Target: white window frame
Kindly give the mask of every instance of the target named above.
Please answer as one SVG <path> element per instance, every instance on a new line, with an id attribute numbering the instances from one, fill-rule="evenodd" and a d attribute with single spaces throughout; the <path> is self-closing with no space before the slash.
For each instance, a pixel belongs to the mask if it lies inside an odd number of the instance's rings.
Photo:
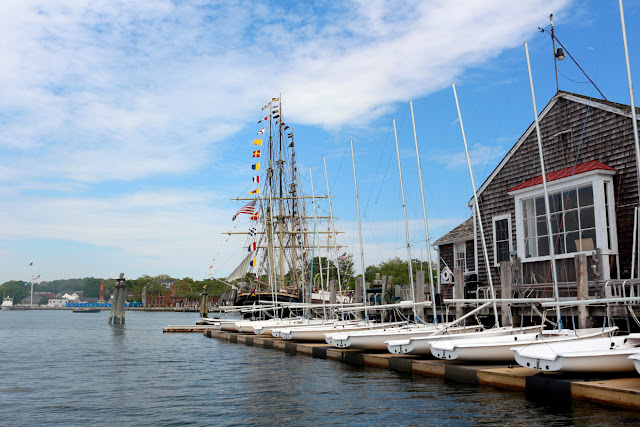
<path id="1" fill-rule="evenodd" d="M 547 184 L 549 193 L 572 189 L 591 184 L 593 189 L 596 239 L 595 246 L 601 249 L 602 255 L 617 255 L 618 251 L 617 230 L 614 204 L 613 181 L 613 175 L 617 172 L 606 170 L 595 170 L 582 174 L 553 181 Z M 514 197 L 516 229 L 516 247 L 523 263 L 545 261 L 550 260 L 550 255 L 525 258 L 525 252 L 522 204 L 523 199 L 539 196 L 544 194 L 543 184 L 538 185 L 514 191 L 508 193 Z M 608 248 L 604 190 L 604 182 L 608 183 L 609 218 L 611 222 L 611 247 Z M 596 251 L 581 251 L 565 254 L 555 254 L 556 259 L 572 258 L 577 254 L 583 253 L 591 256 Z"/>
<path id="2" fill-rule="evenodd" d="M 497 215 L 492 218 L 493 232 L 493 251 L 494 267 L 498 267 L 501 265 L 498 261 L 496 239 L 496 222 L 507 219 L 508 223 L 508 232 L 509 252 L 513 251 L 512 225 L 511 220 L 511 214 L 504 214 L 502 215 Z"/>
<path id="3" fill-rule="evenodd" d="M 458 241 L 453 243 L 454 265 L 454 267 L 458 267 L 457 263 L 458 259 L 457 255 L 458 255 L 457 245 L 462 245 L 464 248 L 464 252 L 465 256 L 464 261 L 463 273 L 467 273 L 468 271 L 467 262 L 467 258 L 466 241 Z"/>

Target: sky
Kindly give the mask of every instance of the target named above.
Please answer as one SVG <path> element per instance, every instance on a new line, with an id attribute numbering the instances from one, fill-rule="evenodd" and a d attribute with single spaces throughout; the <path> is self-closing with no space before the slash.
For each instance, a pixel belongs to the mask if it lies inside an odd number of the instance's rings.
<path id="1" fill-rule="evenodd" d="M 326 194 L 322 159 L 325 155 L 337 228 L 345 232 L 341 238 L 361 269 L 349 139 L 353 137 L 366 266 L 394 257 L 406 258 L 405 234 L 392 119 L 396 119 L 413 257 L 427 257 L 409 100 L 413 100 L 423 175 L 431 243 L 471 216 L 467 203 L 473 194 L 451 84 L 455 83 L 478 188 L 534 119 L 523 41 L 528 40 L 538 112 L 556 92 L 551 38 L 537 28 L 549 29 L 549 14 L 554 13 L 556 35 L 609 100 L 630 104 L 617 1 L 524 0 L 468 1 L 459 0 L 306 2 L 121 0 L 4 0 L 0 8 L 0 283 L 39 276 L 42 281 L 83 277 L 138 277 L 144 274 L 201 279 L 228 275 L 246 252 L 245 237 L 224 235 L 225 231 L 247 231 L 249 220 L 230 221 L 242 203 L 230 199 L 246 197 L 251 188 L 251 149 L 265 102 L 281 95 L 284 121 L 294 129 L 299 167 L 305 193 L 311 193 L 309 167 L 313 171 L 315 195 Z M 632 75 L 640 80 L 640 4 L 628 0 L 624 5 Z M 558 63 L 559 89 L 599 97 L 599 93 L 569 58 Z"/>

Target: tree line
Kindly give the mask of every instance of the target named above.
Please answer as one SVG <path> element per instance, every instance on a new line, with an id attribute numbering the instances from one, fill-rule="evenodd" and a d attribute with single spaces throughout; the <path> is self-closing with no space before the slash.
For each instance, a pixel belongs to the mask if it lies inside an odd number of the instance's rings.
<path id="1" fill-rule="evenodd" d="M 229 290 L 230 286 L 218 279 L 204 280 L 197 281 L 189 277 L 178 279 L 163 274 L 158 276 L 143 275 L 136 279 L 126 279 L 126 289 L 133 294 L 132 301 L 141 301 L 143 288 L 147 287 L 147 291 L 158 291 L 167 290 L 160 284 L 164 282 L 176 282 L 174 296 L 186 298 L 197 298 L 205 287 L 211 295 L 219 295 Z M 97 299 L 100 295 L 100 285 L 104 282 L 104 297 L 106 301 L 114 293 L 116 278 L 104 278 L 88 277 L 84 278 L 44 281 L 34 284 L 34 292 L 41 292 L 57 294 L 71 293 L 81 291 L 84 297 Z M 14 298 L 14 303 L 17 303 L 30 295 L 31 284 L 23 281 L 11 280 L 0 285 L 0 294 L 3 298 L 9 296 Z M 38 300 L 33 303 L 46 303 Z"/>
<path id="2" fill-rule="evenodd" d="M 160 291 L 167 290 L 160 284 L 164 281 L 176 282 L 174 297 L 197 298 L 206 287 L 210 296 L 220 295 L 229 291 L 231 287 L 221 279 L 195 280 L 189 277 L 177 279 L 165 274 L 155 276 L 144 275 L 134 279 L 127 279 L 125 288 L 133 294 L 132 301 L 141 301 L 143 290 L 146 286 L 147 291 Z M 82 278 L 47 281 L 43 281 L 34 285 L 34 292 L 42 292 L 60 294 L 82 291 L 85 298 L 96 298 L 100 296 L 100 285 L 104 282 L 104 297 L 106 301 L 113 294 L 116 282 L 116 278 L 104 278 L 87 277 Z M 336 265 L 340 270 L 341 280 L 344 289 L 354 289 L 356 275 L 352 254 L 344 254 L 336 260 L 332 260 L 325 257 L 315 257 L 305 267 L 305 276 L 308 277 L 313 271 L 314 285 L 320 286 L 319 274 L 322 270 L 323 279 L 336 280 L 338 275 Z M 373 283 L 378 272 L 381 276 L 392 276 L 394 285 L 409 283 L 408 261 L 395 257 L 375 265 L 367 266 L 365 270 L 365 281 Z M 0 296 L 13 296 L 15 304 L 30 295 L 30 284 L 23 281 L 11 280 L 0 285 Z M 414 279 L 418 270 L 423 269 L 428 272 L 428 262 L 413 258 L 412 263 Z M 435 265 L 431 266 L 431 273 L 435 283 L 437 279 L 437 273 Z M 268 282 L 267 276 L 258 279 L 264 283 Z M 251 282 L 252 275 L 247 275 L 246 280 Z M 289 282 L 291 276 L 289 271 L 286 277 Z M 428 283 L 428 274 L 424 280 Z M 47 302 L 33 301 L 42 304 Z"/>

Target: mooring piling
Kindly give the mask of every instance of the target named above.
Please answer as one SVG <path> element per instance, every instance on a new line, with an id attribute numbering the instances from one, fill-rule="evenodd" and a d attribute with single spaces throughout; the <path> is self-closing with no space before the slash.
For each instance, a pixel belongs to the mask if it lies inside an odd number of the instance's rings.
<path id="1" fill-rule="evenodd" d="M 109 324 L 125 324 L 125 298 L 126 280 L 124 277 L 124 273 L 120 273 L 120 278 L 116 282 L 111 308 L 108 321 Z"/>

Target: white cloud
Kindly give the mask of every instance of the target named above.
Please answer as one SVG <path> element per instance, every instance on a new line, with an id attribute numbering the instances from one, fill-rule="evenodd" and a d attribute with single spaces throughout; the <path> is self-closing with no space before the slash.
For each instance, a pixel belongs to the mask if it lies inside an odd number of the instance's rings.
<path id="1" fill-rule="evenodd" d="M 474 168 L 474 175 L 478 174 L 475 169 L 481 170 L 485 170 L 487 164 L 495 164 L 497 159 L 501 159 L 507 150 L 502 146 L 475 144 L 469 149 L 469 157 Z M 442 152 L 435 156 L 436 161 L 449 169 L 455 169 L 462 168 L 467 169 L 467 163 L 466 152 Z M 481 178 L 480 176 L 473 177 L 477 180 Z"/>
<path id="2" fill-rule="evenodd" d="M 272 96 L 282 93 L 287 121 L 329 129 L 366 126 L 393 109 L 396 102 L 423 96 L 447 85 L 471 65 L 480 63 L 517 44 L 547 18 L 546 1 L 368 1 L 315 3 L 299 2 L 286 7 L 257 1 L 209 3 L 204 1 L 126 0 L 17 0 L 0 2 L 0 124 L 0 178 L 3 201 L 0 235 L 6 252 L 16 242 L 36 239 L 92 245 L 127 255 L 129 263 L 144 272 L 170 267 L 183 272 L 205 263 L 222 241 L 219 236 L 229 222 L 227 205 L 207 202 L 221 198 L 216 192 L 193 190 L 191 178 L 199 173 L 210 173 L 200 186 L 213 184 L 228 193 L 235 158 L 226 156 L 231 137 L 255 118 L 256 109 Z M 381 238 L 378 251 L 383 258 L 395 250 L 390 240 L 398 224 L 375 223 L 374 233 Z M 488 154 L 486 145 L 472 148 L 474 161 L 482 163 Z M 460 156 L 443 155 L 448 164 L 460 165 Z M 557 12 L 565 8 L 569 0 L 554 3 Z M 126 188 L 105 187 L 113 183 L 127 182 Z M 64 271 L 74 271 L 73 263 L 66 262 Z M 150 182 L 159 176 L 168 182 Z M 125 262 L 123 256 L 111 261 Z"/>
<path id="3" fill-rule="evenodd" d="M 35 1 L 5 2 L 0 6 L 0 54 L 4 58 L 0 76 L 0 113 L 9 119 L 0 143 L 12 153 L 34 154 L 41 161 L 37 174 L 87 182 L 138 178 L 169 170 L 179 172 L 204 166 L 212 154 L 206 148 L 229 137 L 246 122 L 257 104 L 280 91 L 286 101 L 286 115 L 294 121 L 331 128 L 347 124 L 366 123 L 388 112 L 394 102 L 425 94 L 447 84 L 468 65 L 482 61 L 519 42 L 545 17 L 541 0 L 524 2 L 497 1 L 490 3 L 437 1 L 425 2 L 361 2 L 336 6 L 296 5 L 293 10 L 268 11 L 258 3 L 208 5 L 197 2 L 175 4 L 168 1 L 100 2 Z M 18 178 L 31 163 L 23 159 L 26 167 L 16 169 Z M 103 171 L 99 177 L 89 172 L 92 167 Z M 566 1 L 554 6 L 561 10 Z"/>

